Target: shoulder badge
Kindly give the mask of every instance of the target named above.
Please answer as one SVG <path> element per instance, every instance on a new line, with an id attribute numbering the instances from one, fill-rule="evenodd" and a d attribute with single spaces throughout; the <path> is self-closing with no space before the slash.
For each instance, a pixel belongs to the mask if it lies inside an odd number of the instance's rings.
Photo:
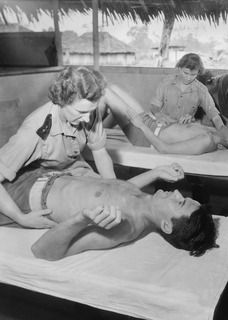
<path id="1" fill-rule="evenodd" d="M 48 114 L 45 119 L 43 125 L 39 128 L 38 128 L 36 132 L 38 135 L 42 140 L 46 140 L 50 132 L 52 124 L 52 115 L 50 114 Z"/>

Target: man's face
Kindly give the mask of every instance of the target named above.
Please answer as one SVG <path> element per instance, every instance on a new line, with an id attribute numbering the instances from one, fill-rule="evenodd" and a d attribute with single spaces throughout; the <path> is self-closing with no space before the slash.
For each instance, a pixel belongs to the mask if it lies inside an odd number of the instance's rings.
<path id="1" fill-rule="evenodd" d="M 187 68 L 181 68 L 179 69 L 180 75 L 180 79 L 183 83 L 183 84 L 187 85 L 193 82 L 196 78 L 199 72 L 199 70 L 197 69 L 191 70 Z"/>
<path id="2" fill-rule="evenodd" d="M 87 124 L 90 120 L 90 116 L 93 111 L 97 108 L 98 104 L 98 102 L 92 102 L 86 99 L 82 99 L 80 100 L 76 100 L 74 101 L 70 104 L 62 108 L 62 112 L 66 120 L 73 125 L 77 125 L 81 122 L 86 122 Z"/>
<path id="3" fill-rule="evenodd" d="M 199 209 L 200 205 L 200 203 L 190 198 L 184 198 L 178 190 L 173 191 L 171 192 L 160 190 L 159 190 L 155 193 L 154 198 L 155 201 L 156 199 L 156 207 L 158 208 L 159 212 L 158 214 L 162 215 L 162 218 L 170 220 L 173 218 L 179 218 L 183 216 L 190 217 L 192 213 L 198 209 Z"/>

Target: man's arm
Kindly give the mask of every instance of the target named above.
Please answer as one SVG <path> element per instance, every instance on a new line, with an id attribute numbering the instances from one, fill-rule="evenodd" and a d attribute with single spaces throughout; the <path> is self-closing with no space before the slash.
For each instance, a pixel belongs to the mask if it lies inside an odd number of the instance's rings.
<path id="1" fill-rule="evenodd" d="M 107 151 L 105 148 L 102 148 L 98 150 L 92 150 L 93 157 L 96 165 L 96 167 L 100 175 L 104 178 L 108 178 L 112 179 L 116 178 L 115 172 L 114 171 L 113 164 L 112 160 Z"/>
<path id="2" fill-rule="evenodd" d="M 184 172 L 182 168 L 179 164 L 175 163 L 173 163 L 173 164 L 165 166 L 159 166 L 154 169 L 148 171 L 130 179 L 128 181 L 132 183 L 138 187 L 141 188 L 151 183 L 152 183 L 158 179 L 164 180 L 170 182 L 175 182 L 184 178 Z"/>
<path id="3" fill-rule="evenodd" d="M 33 244 L 31 249 L 34 255 L 38 258 L 49 260 L 56 260 L 88 250 L 95 249 L 104 249 L 113 247 L 119 244 L 118 237 L 108 238 L 109 230 L 121 223 L 121 212 L 114 207 L 98 207 L 93 210 L 85 209 L 74 216 L 50 229 Z M 95 232 L 96 228 L 99 232 Z"/>

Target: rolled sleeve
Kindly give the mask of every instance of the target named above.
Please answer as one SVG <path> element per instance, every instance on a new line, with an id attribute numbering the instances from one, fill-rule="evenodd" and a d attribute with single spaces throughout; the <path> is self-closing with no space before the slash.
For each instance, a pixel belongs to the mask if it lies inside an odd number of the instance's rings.
<path id="1" fill-rule="evenodd" d="M 97 110 L 96 113 L 95 119 L 91 128 L 88 134 L 88 140 L 87 144 L 90 149 L 93 150 L 98 150 L 104 147 L 105 147 L 106 141 L 106 135 L 105 131 L 103 127 L 101 116 L 99 110 Z"/>
<path id="2" fill-rule="evenodd" d="M 219 114 L 219 112 L 215 105 L 215 104 L 212 97 L 211 96 L 207 88 L 205 88 L 201 93 L 201 100 L 200 105 L 203 109 L 210 120 L 211 120 L 218 116 Z"/>
<path id="3" fill-rule="evenodd" d="M 32 161 L 35 160 L 36 156 L 34 158 L 34 152 L 36 148 L 39 138 L 34 131 L 28 128 L 21 127 L 15 135 L 11 137 L 7 143 L 0 149 L 0 177 L 2 180 L 6 179 L 12 181 L 15 177 L 19 169 L 22 168 L 32 157 Z"/>

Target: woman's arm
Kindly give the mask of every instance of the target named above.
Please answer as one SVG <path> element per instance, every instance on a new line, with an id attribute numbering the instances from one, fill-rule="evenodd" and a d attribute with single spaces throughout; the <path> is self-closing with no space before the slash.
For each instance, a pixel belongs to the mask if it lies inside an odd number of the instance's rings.
<path id="1" fill-rule="evenodd" d="M 109 178 L 111 179 L 116 178 L 115 172 L 114 171 L 113 164 L 112 160 L 107 151 L 105 148 L 102 148 L 98 150 L 92 150 L 93 157 L 98 171 L 100 175 L 104 178 Z"/>
<path id="2" fill-rule="evenodd" d="M 201 97 L 201 101 L 200 105 L 203 109 L 205 112 L 207 116 L 213 123 L 216 129 L 219 130 L 224 126 L 224 124 L 218 110 L 215 105 L 214 101 L 209 93 L 207 88 L 205 88 L 205 92 L 204 93 Z"/>
<path id="3" fill-rule="evenodd" d="M 47 209 L 45 210 L 33 211 L 29 212 L 31 213 L 25 214 L 21 211 L 13 200 L 5 189 L 3 185 L 0 183 L 0 212 L 7 216 L 13 220 L 17 223 L 25 227 L 34 228 L 48 228 L 52 227 L 57 224 L 56 223 L 45 216 L 49 214 L 50 214 L 51 210 Z"/>
<path id="4" fill-rule="evenodd" d="M 14 200 L 4 187 L 4 180 L 12 181 L 13 185 L 13 181 L 16 177 L 17 172 L 21 169 L 28 160 L 31 162 L 39 158 L 40 158 L 39 137 L 36 133 L 36 127 L 40 123 L 35 119 L 30 119 L 25 120 L 15 135 L 12 136 L 9 140 L 0 150 L 0 212 L 24 227 L 37 228 L 46 228 L 54 226 L 55 222 L 51 221 L 46 215 L 51 214 L 50 210 L 45 210 L 35 211 L 25 214 L 19 209 Z"/>
<path id="5" fill-rule="evenodd" d="M 219 130 L 224 126 L 224 124 L 220 115 L 218 113 L 213 119 L 212 117 L 212 121 L 216 129 Z"/>

